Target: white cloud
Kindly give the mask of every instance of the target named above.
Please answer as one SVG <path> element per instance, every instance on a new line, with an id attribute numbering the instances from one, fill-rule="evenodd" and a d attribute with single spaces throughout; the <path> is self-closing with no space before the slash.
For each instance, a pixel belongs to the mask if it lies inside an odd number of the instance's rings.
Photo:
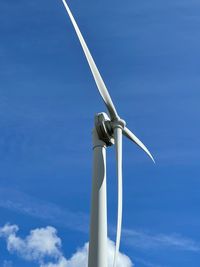
<path id="1" fill-rule="evenodd" d="M 114 253 L 115 249 L 115 245 L 113 241 L 109 240 L 108 241 L 108 267 L 112 267 L 113 265 Z M 132 267 L 133 265 L 130 259 L 125 255 L 121 253 L 120 253 L 118 258 L 118 262 L 117 267 Z"/>
<path id="2" fill-rule="evenodd" d="M 70 258 L 72 259 L 66 260 L 65 258 L 61 258 L 59 262 L 56 264 L 49 264 L 41 266 L 42 267 L 87 267 L 88 259 L 88 243 L 87 243 L 83 246 L 84 247 L 80 249 Z M 132 267 L 133 265 L 130 259 L 125 255 L 121 253 L 120 252 L 118 259 L 117 267 Z M 108 267 L 112 267 L 113 265 L 114 254 L 115 248 L 114 242 L 110 240 L 108 240 Z"/>
<path id="3" fill-rule="evenodd" d="M 68 261 L 67 261 L 65 257 L 61 257 L 57 263 L 53 263 L 43 264 L 39 267 L 69 267 Z M 81 266 L 84 267 L 84 266 L 85 265 Z"/>
<path id="4" fill-rule="evenodd" d="M 61 256 L 60 246 L 61 248 L 61 241 L 59 237 L 57 237 L 57 232 L 55 228 L 49 226 L 45 228 L 36 229 L 31 231 L 29 235 L 23 239 L 17 236 L 17 233 L 19 229 L 17 225 L 10 225 L 6 224 L 3 228 L 0 228 L 0 235 L 6 239 L 7 243 L 7 248 L 9 252 L 18 254 L 21 257 L 28 260 L 42 261 L 45 257 L 49 257 L 57 259 Z"/>
<path id="5" fill-rule="evenodd" d="M 19 229 L 17 225 L 12 225 L 6 224 L 4 227 L 0 228 L 0 237 L 4 237 L 6 238 L 10 236 L 11 235 L 15 234 Z"/>
<path id="6" fill-rule="evenodd" d="M 57 236 L 57 232 L 55 228 L 48 226 L 45 228 L 40 228 L 30 231 L 30 234 L 24 238 L 22 238 L 17 235 L 19 228 L 17 225 L 10 225 L 8 224 L 1 228 L 0 229 L 0 237 L 4 237 L 7 243 L 7 248 L 10 253 L 15 253 L 22 258 L 29 261 L 34 261 L 38 263 L 40 267 L 87 267 L 88 257 L 88 242 L 82 248 L 78 249 L 76 253 L 69 259 L 65 258 L 62 252 L 62 248 L 61 239 Z M 132 267 L 133 265 L 130 259 L 125 255 L 119 252 L 118 262 L 117 267 Z M 108 267 L 112 267 L 113 263 L 115 247 L 114 242 L 108 240 Z"/>

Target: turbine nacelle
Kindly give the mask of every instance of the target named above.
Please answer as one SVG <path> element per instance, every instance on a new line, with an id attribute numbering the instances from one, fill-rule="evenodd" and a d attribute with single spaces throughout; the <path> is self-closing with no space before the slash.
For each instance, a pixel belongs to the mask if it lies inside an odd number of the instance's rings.
<path id="1" fill-rule="evenodd" d="M 95 115 L 95 126 L 100 140 L 104 141 L 105 142 L 107 146 L 111 146 L 115 144 L 114 139 L 114 129 L 117 128 L 124 129 L 126 125 L 126 122 L 118 117 L 118 118 L 115 119 L 111 121 L 109 117 L 105 112 L 102 112 Z"/>

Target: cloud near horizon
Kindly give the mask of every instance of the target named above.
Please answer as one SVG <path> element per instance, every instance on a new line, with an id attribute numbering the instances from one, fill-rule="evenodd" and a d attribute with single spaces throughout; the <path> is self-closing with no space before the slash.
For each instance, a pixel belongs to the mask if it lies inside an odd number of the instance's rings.
<path id="1" fill-rule="evenodd" d="M 27 261 L 32 261 L 37 263 L 39 267 L 87 267 L 88 257 L 88 242 L 82 248 L 78 249 L 70 259 L 68 259 L 63 255 L 62 248 L 62 243 L 61 239 L 57 236 L 57 231 L 54 227 L 48 226 L 44 228 L 38 228 L 30 231 L 29 235 L 24 238 L 18 237 L 19 226 L 7 224 L 0 228 L 0 238 L 6 239 L 7 249 L 11 254 L 16 254 L 21 258 Z M 118 262 L 117 267 L 132 267 L 133 265 L 129 257 L 119 252 Z M 108 239 L 108 267 L 112 267 L 113 263 L 114 254 L 115 248 L 114 242 Z"/>
<path id="2" fill-rule="evenodd" d="M 0 188 L 0 207 L 36 218 L 42 219 L 45 222 L 49 222 L 57 226 L 62 226 L 68 229 L 74 230 L 83 233 L 88 233 L 89 218 L 88 214 L 85 214 L 81 212 L 72 212 L 52 203 L 46 202 L 38 199 L 16 190 L 12 190 L 8 188 Z M 148 231 L 143 230 L 131 229 L 122 229 L 122 243 L 134 249 L 147 250 L 164 249 L 168 249 L 190 251 L 195 253 L 200 252 L 200 243 L 186 236 L 183 236 L 179 233 L 170 234 L 160 233 L 152 233 Z M 116 228 L 111 225 L 110 227 L 111 231 L 111 236 L 115 236 Z"/>

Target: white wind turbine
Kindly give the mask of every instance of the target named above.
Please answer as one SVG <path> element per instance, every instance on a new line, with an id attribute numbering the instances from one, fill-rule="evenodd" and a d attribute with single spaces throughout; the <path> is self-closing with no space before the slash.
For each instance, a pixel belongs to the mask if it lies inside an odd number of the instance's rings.
<path id="1" fill-rule="evenodd" d="M 106 147 L 115 144 L 116 148 L 117 173 L 118 181 L 118 208 L 117 223 L 116 244 L 113 267 L 116 267 L 119 250 L 121 236 L 122 214 L 122 133 L 147 153 L 148 156 L 155 162 L 151 154 L 145 146 L 126 126 L 125 121 L 120 118 L 117 112 L 102 78 L 99 72 L 90 52 L 78 26 L 68 5 L 65 0 L 62 0 L 74 28 L 79 40 L 95 81 L 100 94 L 108 110 L 109 116 L 105 113 L 100 113 L 95 116 L 95 125 L 93 131 L 93 148 L 94 152 L 93 159 L 93 175 L 92 188 L 90 232 L 88 267 L 107 267 L 107 203 L 106 194 L 107 196 L 106 187 Z"/>

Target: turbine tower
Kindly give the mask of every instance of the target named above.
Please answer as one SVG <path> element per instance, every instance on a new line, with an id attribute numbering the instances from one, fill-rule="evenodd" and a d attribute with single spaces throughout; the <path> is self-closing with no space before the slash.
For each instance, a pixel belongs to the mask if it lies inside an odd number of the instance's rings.
<path id="1" fill-rule="evenodd" d="M 126 126 L 126 122 L 120 118 L 118 114 L 107 89 L 90 52 L 79 28 L 68 5 L 65 0 L 62 1 L 70 19 L 81 45 L 86 58 L 100 94 L 107 108 L 109 116 L 105 113 L 100 113 L 95 116 L 95 123 L 93 131 L 93 170 L 92 189 L 91 208 L 90 231 L 89 251 L 88 262 L 88 267 L 107 267 L 107 201 L 106 178 L 106 148 L 112 145 L 115 145 L 116 149 L 117 175 L 118 179 L 118 201 L 117 224 L 116 243 L 113 267 L 117 267 L 117 259 L 120 245 L 122 221 L 122 135 L 127 137 L 138 146 L 155 162 L 149 150 L 145 146 Z"/>

